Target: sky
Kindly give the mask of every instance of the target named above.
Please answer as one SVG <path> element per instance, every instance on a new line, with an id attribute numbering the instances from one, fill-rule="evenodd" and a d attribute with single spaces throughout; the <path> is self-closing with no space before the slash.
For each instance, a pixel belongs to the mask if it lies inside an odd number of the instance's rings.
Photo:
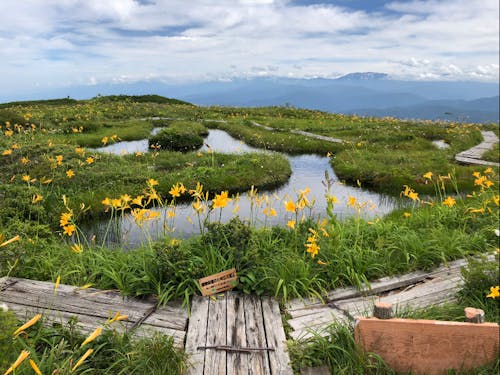
<path id="1" fill-rule="evenodd" d="M 365 0 L 313 1 L 309 0 L 1 0 L 0 11 L 3 15 L 0 25 L 0 94 L 50 88 L 145 81 L 176 83 L 273 76 L 301 78 L 325 77 L 333 78 L 352 72 L 382 72 L 399 79 L 420 80 L 465 80 L 499 82 L 499 0 Z"/>

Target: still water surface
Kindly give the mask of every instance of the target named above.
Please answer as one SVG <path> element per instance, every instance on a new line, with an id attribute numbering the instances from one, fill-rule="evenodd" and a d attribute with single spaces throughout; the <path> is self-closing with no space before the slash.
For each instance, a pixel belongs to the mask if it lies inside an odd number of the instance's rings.
<path id="1" fill-rule="evenodd" d="M 355 197 L 358 202 L 364 204 L 361 215 L 369 218 L 383 215 L 391 211 L 397 204 L 397 200 L 389 196 L 342 184 L 338 179 L 329 162 L 329 158 L 312 154 L 295 156 L 285 155 L 290 162 L 292 173 L 288 182 L 279 188 L 264 192 L 268 197 L 268 202 L 256 207 L 247 194 L 243 194 L 230 202 L 227 208 L 214 210 L 210 215 L 210 220 L 214 222 L 219 221 L 226 222 L 237 215 L 243 220 L 251 220 L 256 226 L 285 225 L 290 220 L 294 220 L 296 215 L 285 212 L 284 201 L 297 199 L 298 192 L 307 188 L 311 191 L 308 195 L 309 200 L 314 203 L 313 207 L 304 209 L 305 214 L 317 218 L 326 216 L 325 185 L 325 170 L 332 181 L 331 193 L 337 197 L 338 203 L 334 206 L 338 218 L 358 215 L 358 211 L 347 205 L 350 197 Z M 180 204 L 160 210 L 161 220 L 145 223 L 143 227 L 138 226 L 131 215 L 127 214 L 110 225 L 107 237 L 108 245 L 117 244 L 129 248 L 136 247 L 149 239 L 153 240 L 165 235 L 165 227 L 168 227 L 168 235 L 172 237 L 183 238 L 200 233 L 197 217 L 190 204 Z M 256 152 L 268 152 L 251 147 L 220 130 L 210 130 L 205 140 L 205 144 L 199 151 L 207 151 L 209 146 L 213 152 L 236 154 Z M 148 151 L 148 140 L 121 142 L 98 149 L 98 151 L 119 154 Z M 86 230 L 89 237 L 96 236 L 96 241 L 100 244 L 110 221 L 102 221 L 94 224 Z M 272 217 L 265 216 L 262 211 L 266 208 L 275 208 L 277 215 Z M 175 212 L 175 217 L 168 217 L 168 211 Z"/>

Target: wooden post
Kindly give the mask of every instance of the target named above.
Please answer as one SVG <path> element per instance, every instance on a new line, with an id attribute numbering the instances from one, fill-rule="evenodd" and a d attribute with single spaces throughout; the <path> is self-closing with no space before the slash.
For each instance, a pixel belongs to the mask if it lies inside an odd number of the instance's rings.
<path id="1" fill-rule="evenodd" d="M 466 320 L 466 322 L 473 323 L 484 323 L 485 321 L 485 313 L 482 309 L 478 309 L 471 307 L 467 307 L 464 309 Z"/>
<path id="2" fill-rule="evenodd" d="M 374 317 L 378 318 L 379 319 L 389 319 L 393 318 L 393 313 L 392 306 L 390 303 L 378 302 L 374 304 L 374 314 L 373 312 Z"/>

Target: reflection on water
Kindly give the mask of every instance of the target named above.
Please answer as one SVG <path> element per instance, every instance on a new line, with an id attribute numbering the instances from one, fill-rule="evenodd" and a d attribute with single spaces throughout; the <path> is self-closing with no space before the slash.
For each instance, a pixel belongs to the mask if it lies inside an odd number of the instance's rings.
<path id="1" fill-rule="evenodd" d="M 359 214 L 356 209 L 347 205 L 350 197 L 355 197 L 358 202 L 365 205 L 360 214 L 365 217 L 372 217 L 381 216 L 391 211 L 396 203 L 392 197 L 345 185 L 340 182 L 331 167 L 328 158 L 316 155 L 307 154 L 296 156 L 286 156 L 291 164 L 292 174 L 288 182 L 279 188 L 266 192 L 267 199 L 258 208 L 246 193 L 234 198 L 223 210 L 217 209 L 211 213 L 209 220 L 214 223 L 219 220 L 226 222 L 235 216 L 239 216 L 242 220 L 248 220 L 257 226 L 284 225 L 290 220 L 295 219 L 295 215 L 287 212 L 284 207 L 284 201 L 297 199 L 297 194 L 306 187 L 310 189 L 308 199 L 314 203 L 312 207 L 304 210 L 305 215 L 317 218 L 323 217 L 326 211 L 325 190 L 325 172 L 329 174 L 332 184 L 331 193 L 337 197 L 338 202 L 335 206 L 335 211 L 339 219 Z M 132 215 L 126 214 L 110 226 L 108 233 L 108 241 L 118 243 L 124 247 L 135 247 L 149 238 L 155 239 L 164 235 L 167 227 L 170 236 L 180 238 L 189 236 L 200 232 L 197 216 L 190 204 L 180 204 L 175 207 L 160 209 L 161 219 L 154 222 L 145 223 L 143 228 L 138 227 L 134 221 Z M 202 150 L 212 149 L 215 153 L 230 153 L 263 152 L 235 139 L 225 132 L 220 130 L 210 130 Z M 98 243 L 107 229 L 108 220 L 94 225 L 86 230 L 90 237 L 95 235 Z M 268 217 L 262 213 L 266 207 L 276 209 L 276 216 Z M 101 148 L 108 152 L 121 153 L 122 148 L 113 148 L 116 144 Z M 175 212 L 175 217 L 168 217 L 167 211 Z M 145 148 L 129 152 L 147 151 L 147 139 Z M 131 142 L 126 142 L 128 147 Z"/>
<path id="2" fill-rule="evenodd" d="M 117 142 L 113 144 L 106 145 L 106 146 L 94 149 L 96 151 L 107 153 L 120 155 L 131 154 L 138 152 L 147 152 L 149 148 L 148 138 L 143 140 L 131 141 L 125 141 Z M 159 127 L 156 127 L 151 131 L 151 135 L 155 135 L 163 128 Z"/>

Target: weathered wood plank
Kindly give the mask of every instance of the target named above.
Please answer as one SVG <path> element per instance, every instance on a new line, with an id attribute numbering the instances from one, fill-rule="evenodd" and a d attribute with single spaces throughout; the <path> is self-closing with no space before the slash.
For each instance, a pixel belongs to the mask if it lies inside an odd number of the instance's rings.
<path id="1" fill-rule="evenodd" d="M 371 295 L 335 301 L 335 306 L 325 305 L 315 305 L 313 309 L 300 309 L 292 312 L 293 319 L 287 321 L 294 330 L 290 335 L 294 339 L 304 339 L 309 338 L 315 334 L 324 335 L 326 327 L 336 321 L 341 322 L 347 322 L 344 311 L 352 318 L 372 315 L 374 303 L 378 301 L 392 304 L 395 310 L 401 310 L 409 308 L 414 309 L 422 308 L 432 305 L 442 304 L 453 300 L 455 295 L 462 283 L 460 272 L 460 267 L 463 262 L 454 262 L 452 267 L 441 268 L 430 274 L 425 274 L 433 278 L 424 282 L 411 286 L 407 289 L 390 294 L 381 296 Z M 401 287 L 401 280 L 397 280 L 395 284 Z M 380 290 L 385 288 L 385 281 L 381 284 Z M 417 275 L 409 277 L 413 280 Z M 308 310 L 309 314 L 303 312 Z"/>
<path id="2" fill-rule="evenodd" d="M 385 320 L 361 318 L 355 328 L 355 339 L 366 351 L 378 353 L 392 369 L 402 373 L 412 372 L 416 375 L 424 374 L 429 375 L 446 374 L 449 369 L 464 370 L 469 370 L 488 363 L 494 361 L 498 353 L 499 347 L 500 327 L 495 323 L 485 323 L 481 324 L 422 320 L 393 319 Z"/>
<path id="3" fill-rule="evenodd" d="M 189 355 L 188 362 L 187 375 L 199 375 L 204 373 L 205 358 L 206 352 L 205 350 L 198 350 L 198 346 L 206 345 L 207 328 L 209 312 L 209 299 L 201 296 L 195 296 L 192 301 L 191 312 L 186 339 L 185 351 Z"/>
<path id="4" fill-rule="evenodd" d="M 10 285 L 4 290 L 0 292 L 0 297 L 6 304 L 13 303 L 59 311 L 66 311 L 75 314 L 89 315 L 104 318 L 108 318 L 118 311 L 123 315 L 128 315 L 130 321 L 135 321 L 143 317 L 146 312 L 155 305 L 153 301 L 141 301 L 128 298 L 121 296 L 117 291 L 104 291 L 92 288 L 81 290 L 74 286 L 60 284 L 56 292 L 54 289 L 54 284 L 50 282 L 46 282 L 24 279 L 18 279 L 8 278 L 15 282 Z"/>
<path id="5" fill-rule="evenodd" d="M 106 321 L 119 311 L 121 315 L 128 315 L 127 319 L 112 324 L 111 328 L 116 329 L 120 332 L 129 331 L 135 322 L 146 316 L 154 307 L 154 303 L 150 301 L 142 301 L 124 297 L 113 291 L 104 291 L 92 288 L 82 290 L 74 286 L 62 284 L 54 291 L 55 283 L 15 278 L 8 278 L 0 281 L 6 288 L 0 292 L 0 300 L 4 301 L 13 312 L 22 320 L 37 313 L 42 313 L 47 324 L 66 324 L 70 321 L 74 321 L 77 328 L 85 334 L 90 332 L 99 326 L 106 327 Z M 161 308 L 148 319 L 134 333 L 140 336 L 150 335 L 153 330 L 173 337 L 176 346 L 183 346 L 187 316 L 186 311 L 177 303 L 170 303 L 166 306 Z"/>
<path id="6" fill-rule="evenodd" d="M 295 330 L 289 334 L 295 340 L 311 338 L 315 335 L 325 336 L 327 333 L 325 329 L 330 325 L 336 322 L 341 323 L 347 323 L 348 319 L 343 312 L 335 308 L 326 305 L 323 309 L 315 314 L 302 316 L 298 318 L 289 320 L 288 324 Z"/>
<path id="7" fill-rule="evenodd" d="M 247 347 L 247 342 L 245 326 L 245 297 L 242 295 L 237 293 L 229 292 L 227 295 L 227 345 L 233 347 Z M 248 374 L 249 362 L 248 364 L 249 354 L 238 352 L 227 352 L 227 375 L 244 375 Z"/>
<path id="8" fill-rule="evenodd" d="M 268 354 L 271 374 L 289 375 L 293 375 L 292 369 L 290 366 L 290 360 L 287 352 L 286 351 L 286 338 L 281 319 L 281 315 L 278 303 L 273 299 L 269 297 L 262 297 L 262 304 L 263 318 L 267 342 L 267 346 L 276 349 L 273 351 L 269 351 Z"/>
<path id="9" fill-rule="evenodd" d="M 422 281 L 429 278 L 434 278 L 453 273 L 459 273 L 461 268 L 467 265 L 467 260 L 463 259 L 452 261 L 429 272 L 423 271 L 416 271 L 403 275 L 392 277 L 385 277 L 371 282 L 369 287 L 359 290 L 354 287 L 340 288 L 330 291 L 325 299 L 325 302 L 332 302 L 354 298 L 366 295 L 373 295 L 405 287 Z M 304 315 L 308 315 L 310 309 L 314 309 L 325 304 L 317 299 L 295 299 L 286 304 L 287 312 L 294 317 L 298 317 Z"/>
<path id="10" fill-rule="evenodd" d="M 174 302 L 170 302 L 165 305 L 158 308 L 143 322 L 143 325 L 149 325 L 155 327 L 162 327 L 169 328 L 181 331 L 185 331 L 188 317 L 186 308 L 182 306 L 180 302 Z"/>
<path id="11" fill-rule="evenodd" d="M 208 320 L 206 345 L 208 346 L 227 345 L 226 317 L 227 315 L 226 301 L 226 294 L 215 299 L 209 298 Z M 214 374 L 225 375 L 226 373 L 227 354 L 225 351 L 213 349 L 206 349 L 204 374 Z"/>
<path id="12" fill-rule="evenodd" d="M 249 347 L 264 347 L 267 345 L 266 340 L 263 320 L 261 300 L 256 296 L 251 295 L 246 297 L 245 304 L 245 317 L 247 342 Z M 249 374 L 254 375 L 264 375 L 270 373 L 269 363 L 269 359 L 267 351 L 255 351 L 250 354 L 249 359 L 250 366 L 249 367 Z"/>
<path id="13" fill-rule="evenodd" d="M 42 313 L 44 324 L 48 326 L 55 324 L 67 325 L 71 321 L 80 332 L 85 335 L 93 331 L 100 326 L 104 328 L 112 329 L 122 333 L 130 330 L 133 322 L 126 320 L 115 322 L 111 324 L 107 324 L 107 319 L 88 315 L 80 314 L 76 315 L 70 312 L 49 310 L 39 309 L 41 308 L 16 304 L 10 302 L 7 307 L 22 321 L 29 319 L 38 313 Z M 184 343 L 185 331 L 158 326 L 154 326 L 143 324 L 133 331 L 135 336 L 142 337 L 152 336 L 155 331 L 173 337 L 174 343 L 177 347 L 182 347 Z"/>

